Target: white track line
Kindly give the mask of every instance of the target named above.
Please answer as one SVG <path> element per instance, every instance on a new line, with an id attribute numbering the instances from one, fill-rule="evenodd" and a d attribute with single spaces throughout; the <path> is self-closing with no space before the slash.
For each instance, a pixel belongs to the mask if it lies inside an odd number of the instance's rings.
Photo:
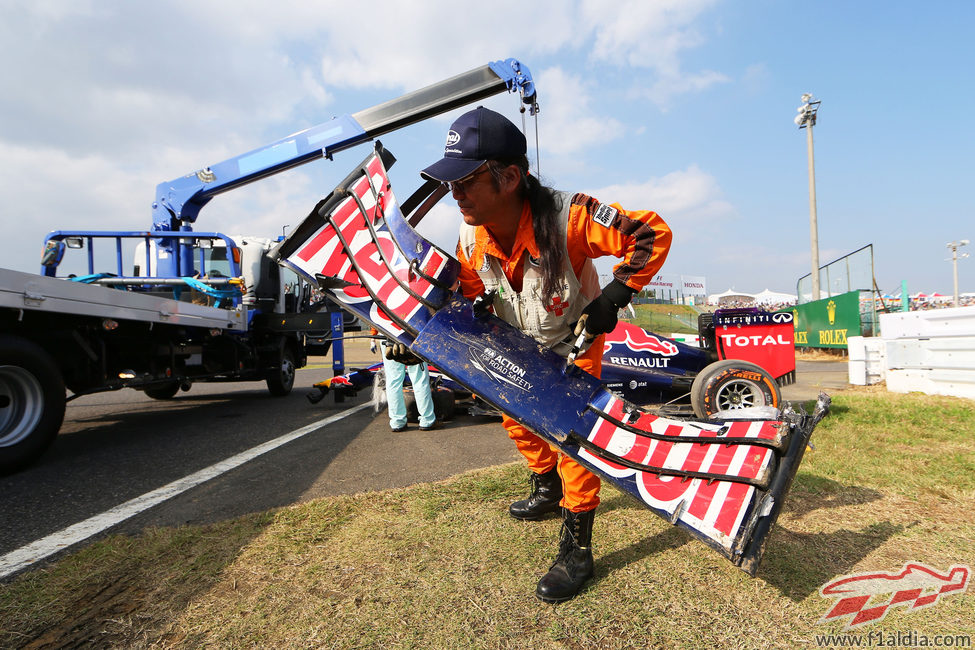
<path id="1" fill-rule="evenodd" d="M 259 445 L 157 489 L 147 493 L 29 544 L 0 557 L 0 580 L 61 550 L 86 539 L 146 510 L 300 437 L 372 406 L 368 402 L 306 426 Z"/>

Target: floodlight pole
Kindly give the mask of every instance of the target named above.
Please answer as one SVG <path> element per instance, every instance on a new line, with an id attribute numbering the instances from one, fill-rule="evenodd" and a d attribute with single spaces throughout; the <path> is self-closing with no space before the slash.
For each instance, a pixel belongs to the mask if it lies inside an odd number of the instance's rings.
<path id="1" fill-rule="evenodd" d="M 948 242 L 947 246 L 952 252 L 953 274 L 953 298 L 955 307 L 959 307 L 959 291 L 958 278 L 957 261 L 959 256 L 958 253 L 958 248 L 969 244 L 969 240 L 963 239 L 964 240 Z M 963 252 L 962 256 L 963 258 L 969 255 Z"/>
<path id="2" fill-rule="evenodd" d="M 814 163 L 813 126 L 811 122 L 807 128 L 808 169 L 809 185 L 810 233 L 811 250 L 812 284 L 812 300 L 820 300 L 819 257 L 817 211 Z"/>
<path id="3" fill-rule="evenodd" d="M 809 190 L 810 224 L 811 257 L 812 301 L 820 300 L 819 256 L 817 214 L 814 162 L 813 128 L 815 124 L 820 100 L 812 100 L 812 95 L 807 93 L 802 95 L 803 105 L 799 107 L 798 114 L 794 120 L 800 129 L 807 128 L 807 147 Z"/>

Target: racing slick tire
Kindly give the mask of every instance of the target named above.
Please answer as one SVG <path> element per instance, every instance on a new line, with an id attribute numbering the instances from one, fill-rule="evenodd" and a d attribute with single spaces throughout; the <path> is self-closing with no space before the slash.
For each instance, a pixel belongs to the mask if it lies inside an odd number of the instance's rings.
<path id="1" fill-rule="evenodd" d="M 434 402 L 434 406 L 436 417 L 442 421 L 448 421 L 453 419 L 456 403 L 453 391 L 444 387 L 438 387 L 433 390 L 432 395 Z"/>
<path id="2" fill-rule="evenodd" d="M 780 390 L 774 378 L 760 366 L 749 362 L 738 360 L 723 360 L 708 365 L 694 378 L 691 390 L 691 402 L 695 415 L 700 418 L 706 418 L 720 411 L 767 406 L 780 408 L 782 401 Z"/>
<path id="3" fill-rule="evenodd" d="M 266 379 L 267 387 L 272 396 L 280 397 L 288 395 L 291 391 L 294 384 L 296 372 L 296 366 L 294 353 L 290 346 L 286 345 L 282 348 L 279 366 L 267 372 Z"/>
<path id="4" fill-rule="evenodd" d="M 180 384 L 177 380 L 153 386 L 146 387 L 144 390 L 145 395 L 153 399 L 160 400 L 168 400 L 173 398 L 178 392 L 180 388 Z"/>
<path id="5" fill-rule="evenodd" d="M 433 400 L 435 416 L 437 420 L 444 422 L 453 419 L 456 406 L 456 399 L 452 390 L 442 386 L 432 387 L 431 395 Z M 405 391 L 405 399 L 408 421 L 415 422 L 419 422 L 419 413 L 414 394 L 412 390 Z"/>
<path id="6" fill-rule="evenodd" d="M 38 458 L 54 440 L 62 424 L 65 412 L 66 394 L 62 376 L 51 356 L 41 347 L 27 340 L 16 337 L 2 336 L 0 340 L 0 474 L 8 474 L 23 468 Z"/>

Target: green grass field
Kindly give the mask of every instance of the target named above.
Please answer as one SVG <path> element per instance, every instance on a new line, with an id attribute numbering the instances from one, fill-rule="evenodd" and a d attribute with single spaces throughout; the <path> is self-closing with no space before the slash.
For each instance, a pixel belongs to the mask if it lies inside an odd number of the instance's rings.
<path id="1" fill-rule="evenodd" d="M 634 305 L 636 316 L 629 321 L 652 332 L 667 336 L 673 333 L 697 333 L 697 319 L 700 311 L 691 306 L 663 304 Z"/>
<path id="2" fill-rule="evenodd" d="M 25 573 L 0 588 L 0 647 L 10 647 L 511 648 L 760 648 L 817 647 L 817 635 L 842 633 L 841 624 L 819 622 L 833 602 L 817 593 L 821 585 L 841 575 L 870 571 L 894 572 L 909 562 L 920 562 L 943 571 L 956 564 L 975 565 L 975 406 L 970 400 L 889 393 L 869 389 L 836 393 L 833 411 L 818 427 L 768 546 L 757 578 L 750 578 L 711 550 L 608 486 L 593 529 L 597 576 L 575 600 L 556 606 L 540 603 L 533 595 L 535 583 L 551 562 L 560 523 L 554 519 L 533 523 L 512 520 L 505 509 L 527 486 L 527 469 L 517 463 L 466 473 L 446 481 L 373 494 L 329 498 L 207 526 L 149 530 L 137 537 L 115 536 L 95 543 L 47 567 Z M 917 612 L 894 607 L 884 621 L 850 633 L 877 632 L 975 636 L 975 588 Z"/>

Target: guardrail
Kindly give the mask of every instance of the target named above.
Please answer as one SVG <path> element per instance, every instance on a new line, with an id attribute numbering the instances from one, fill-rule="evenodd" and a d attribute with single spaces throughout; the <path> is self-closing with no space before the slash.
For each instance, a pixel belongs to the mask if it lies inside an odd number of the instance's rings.
<path id="1" fill-rule="evenodd" d="M 888 390 L 901 393 L 914 392 L 962 397 L 975 399 L 975 306 L 924 311 L 891 313 L 880 315 L 882 338 L 872 339 L 851 336 L 849 350 L 850 383 L 863 385 L 886 381 Z"/>

